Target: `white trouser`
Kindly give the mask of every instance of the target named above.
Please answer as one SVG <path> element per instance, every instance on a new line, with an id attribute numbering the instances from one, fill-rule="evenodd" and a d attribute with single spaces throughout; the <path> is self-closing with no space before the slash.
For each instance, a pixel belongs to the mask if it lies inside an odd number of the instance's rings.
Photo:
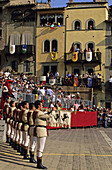
<path id="1" fill-rule="evenodd" d="M 20 146 L 22 143 L 22 135 L 23 137 L 22 133 L 23 133 L 20 129 L 19 132 L 19 138 L 18 142 Z"/>
<path id="2" fill-rule="evenodd" d="M 10 136 L 11 134 L 11 126 L 8 122 L 7 127 L 7 135 Z"/>
<path id="3" fill-rule="evenodd" d="M 34 136 L 34 131 L 35 127 L 33 126 L 32 128 L 31 126 L 29 131 L 30 137 L 30 151 L 33 152 L 34 152 L 36 145 L 37 141 L 37 137 Z"/>
<path id="4" fill-rule="evenodd" d="M 16 135 L 16 141 L 18 144 L 19 140 L 19 130 L 17 130 Z"/>
<path id="5" fill-rule="evenodd" d="M 13 139 L 14 133 L 14 129 L 15 128 L 11 127 L 11 139 Z"/>
<path id="6" fill-rule="evenodd" d="M 37 157 L 42 157 L 42 154 L 45 146 L 46 138 L 47 137 L 40 137 L 42 138 L 38 137 L 37 138 Z"/>
<path id="7" fill-rule="evenodd" d="M 37 137 L 31 136 L 30 137 L 30 151 L 33 152 L 34 152 L 36 145 L 37 141 Z"/>
<path id="8" fill-rule="evenodd" d="M 16 139 L 17 132 L 15 128 L 14 130 L 13 141 L 17 140 Z"/>
<path id="9" fill-rule="evenodd" d="M 29 142 L 29 138 L 28 133 L 27 131 L 23 131 L 22 141 L 22 145 L 26 147 L 28 147 Z"/>

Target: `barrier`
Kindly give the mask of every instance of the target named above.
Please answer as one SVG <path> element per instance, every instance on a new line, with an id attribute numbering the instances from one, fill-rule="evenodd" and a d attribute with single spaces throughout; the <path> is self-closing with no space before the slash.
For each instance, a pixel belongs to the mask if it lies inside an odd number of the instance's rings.
<path id="1" fill-rule="evenodd" d="M 51 117 L 51 123 L 48 123 L 48 129 L 52 129 L 67 128 L 82 127 L 86 127 L 97 126 L 97 112 L 88 112 L 82 111 L 84 112 L 78 111 L 76 113 L 65 110 L 61 111 L 60 111 L 58 115 L 58 117 L 57 115 L 56 117 L 57 113 L 53 114 L 55 115 L 56 119 L 52 119 Z"/>
<path id="2" fill-rule="evenodd" d="M 21 93 L 22 95 L 22 97 L 24 101 L 28 101 L 29 103 L 33 103 L 37 100 L 44 100 L 43 106 L 46 107 L 50 107 L 51 102 L 53 102 L 53 99 L 54 100 L 52 96 L 45 95 L 47 96 L 33 94 L 31 93 Z M 67 98 L 63 98 L 63 97 L 59 99 L 58 97 L 58 93 L 56 96 L 55 94 L 55 101 L 54 101 L 56 104 L 58 100 L 59 101 L 60 100 L 62 104 L 62 108 L 66 108 L 67 109 L 74 105 L 76 100 L 77 101 L 79 105 L 81 101 L 82 102 L 83 102 L 85 106 L 90 106 L 92 109 L 93 105 L 93 102 L 88 100 L 75 99 L 71 99 L 71 100 Z M 17 96 L 21 94 L 17 93 Z M 17 99 L 18 101 L 18 98 Z"/>

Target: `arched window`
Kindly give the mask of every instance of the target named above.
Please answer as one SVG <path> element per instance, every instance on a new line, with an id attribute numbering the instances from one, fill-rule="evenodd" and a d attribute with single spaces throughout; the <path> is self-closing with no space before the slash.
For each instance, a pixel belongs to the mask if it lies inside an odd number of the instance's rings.
<path id="1" fill-rule="evenodd" d="M 30 72 L 30 61 L 24 61 L 24 72 Z"/>
<path id="2" fill-rule="evenodd" d="M 20 39 L 19 34 L 13 33 L 15 34 L 11 34 L 10 39 L 10 45 L 20 45 Z"/>
<path id="3" fill-rule="evenodd" d="M 15 10 L 17 11 L 13 11 L 11 15 L 11 20 L 14 21 L 19 21 L 23 18 L 23 14 L 21 10 Z"/>
<path id="4" fill-rule="evenodd" d="M 86 21 L 86 29 L 91 30 L 95 29 L 95 21 L 92 19 L 90 19 Z"/>
<path id="5" fill-rule="evenodd" d="M 75 20 L 73 23 L 73 30 L 80 30 L 81 28 L 81 21 L 79 20 Z"/>
<path id="6" fill-rule="evenodd" d="M 30 45 L 31 45 L 31 33 L 29 32 L 25 32 L 27 33 L 23 33 L 22 36 L 22 44 L 25 45 L 23 44 Z"/>
<path id="7" fill-rule="evenodd" d="M 76 52 L 78 48 L 79 51 L 81 48 L 81 43 L 79 42 L 75 42 L 74 44 L 74 48 Z"/>
<path id="8" fill-rule="evenodd" d="M 18 62 L 16 61 L 12 61 L 12 70 L 15 70 L 13 71 L 18 72 Z"/>
<path id="9" fill-rule="evenodd" d="M 87 44 L 86 42 L 86 47 L 87 51 L 88 51 L 92 52 L 95 51 L 95 43 L 93 42 L 88 42 Z"/>
<path id="10" fill-rule="evenodd" d="M 35 15 L 33 11 L 34 10 L 28 9 L 24 12 L 24 21 L 34 21 L 35 19 Z"/>
<path id="11" fill-rule="evenodd" d="M 92 51 L 94 48 L 94 44 L 93 43 L 89 43 L 88 46 L 88 51 Z"/>
<path id="12" fill-rule="evenodd" d="M 49 40 L 45 40 L 44 43 L 44 51 L 45 53 L 50 52 L 50 41 Z"/>
<path id="13" fill-rule="evenodd" d="M 72 45 L 70 51 L 73 52 L 79 52 L 81 49 L 81 43 L 79 42 L 76 42 L 72 43 Z"/>
<path id="14" fill-rule="evenodd" d="M 57 40 L 52 40 L 52 50 L 53 52 L 57 52 L 58 50 L 58 44 Z"/>

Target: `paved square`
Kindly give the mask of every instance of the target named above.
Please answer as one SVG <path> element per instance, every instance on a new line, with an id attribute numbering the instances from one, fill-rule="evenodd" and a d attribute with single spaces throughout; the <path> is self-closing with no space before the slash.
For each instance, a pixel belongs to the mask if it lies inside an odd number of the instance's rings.
<path id="1" fill-rule="evenodd" d="M 112 129 L 110 128 L 105 129 L 103 128 L 80 128 L 82 129 L 54 130 L 49 131 L 49 135 L 50 135 L 47 139 L 46 145 L 43 158 L 43 164 L 48 167 L 49 170 L 112 170 Z M 25 160 L 23 160 L 21 156 L 9 146 L 5 143 L 0 143 L 0 170 L 31 170 L 36 169 L 36 164 L 29 163 L 29 161 Z"/>

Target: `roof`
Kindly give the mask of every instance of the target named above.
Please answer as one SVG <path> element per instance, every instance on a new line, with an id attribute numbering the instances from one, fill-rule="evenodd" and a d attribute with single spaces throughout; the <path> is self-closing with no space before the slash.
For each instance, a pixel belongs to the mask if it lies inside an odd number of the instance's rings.
<path id="1" fill-rule="evenodd" d="M 65 4 L 71 4 L 69 5 L 74 4 L 104 4 L 109 2 L 75 2 L 71 3 L 69 2 Z"/>
<path id="2" fill-rule="evenodd" d="M 35 4 L 23 4 L 21 5 L 19 4 L 15 5 L 11 5 L 7 6 L 8 8 L 19 7 L 24 7 L 31 6 L 35 6 Z"/>
<path id="3" fill-rule="evenodd" d="M 39 9 L 38 8 L 35 10 L 42 11 L 49 11 L 53 10 L 51 11 L 56 10 L 64 10 L 66 8 L 64 7 L 57 7 L 55 8 L 47 8 L 41 9 L 43 8 Z"/>

